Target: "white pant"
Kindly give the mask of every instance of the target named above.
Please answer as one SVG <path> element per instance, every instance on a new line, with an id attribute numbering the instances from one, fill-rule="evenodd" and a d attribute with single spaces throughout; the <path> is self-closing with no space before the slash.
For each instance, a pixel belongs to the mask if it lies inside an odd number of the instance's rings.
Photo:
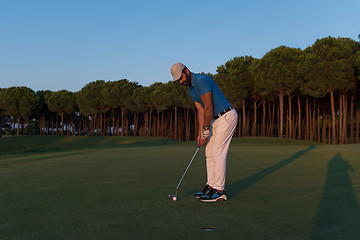
<path id="1" fill-rule="evenodd" d="M 218 190 L 223 190 L 225 186 L 226 170 L 226 163 L 229 146 L 235 130 L 237 124 L 238 118 L 238 114 L 234 108 L 219 118 L 211 122 L 211 134 L 205 150 L 206 159 L 207 175 L 207 184 Z"/>

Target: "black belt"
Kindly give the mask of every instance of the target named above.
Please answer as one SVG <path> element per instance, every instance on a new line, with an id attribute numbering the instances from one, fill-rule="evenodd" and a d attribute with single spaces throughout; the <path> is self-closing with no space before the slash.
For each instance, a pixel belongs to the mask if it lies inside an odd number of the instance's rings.
<path id="1" fill-rule="evenodd" d="M 219 118 L 229 111 L 233 109 L 233 107 L 228 107 L 228 108 L 219 113 L 218 115 L 214 116 L 214 118 L 215 120 Z"/>

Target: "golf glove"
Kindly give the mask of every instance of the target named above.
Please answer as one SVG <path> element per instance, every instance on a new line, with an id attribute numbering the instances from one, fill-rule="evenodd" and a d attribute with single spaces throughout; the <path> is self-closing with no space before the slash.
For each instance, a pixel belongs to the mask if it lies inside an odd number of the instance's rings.
<path id="1" fill-rule="evenodd" d="M 210 135 L 210 131 L 209 127 L 204 127 L 202 130 L 201 134 L 201 138 L 208 138 Z"/>

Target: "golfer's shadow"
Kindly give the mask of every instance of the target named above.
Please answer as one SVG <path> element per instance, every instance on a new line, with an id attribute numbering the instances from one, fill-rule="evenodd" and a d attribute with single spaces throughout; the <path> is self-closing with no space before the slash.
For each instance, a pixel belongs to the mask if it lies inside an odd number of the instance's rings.
<path id="1" fill-rule="evenodd" d="M 299 151 L 290 157 L 267 168 L 253 175 L 239 181 L 232 183 L 231 183 L 226 187 L 228 191 L 227 192 L 228 197 L 233 197 L 240 193 L 242 191 L 246 189 L 259 181 L 265 177 L 273 173 L 274 172 L 290 163 L 299 158 L 309 151 L 315 149 L 315 145 L 312 145 L 307 148 L 303 150 Z"/>
<path id="2" fill-rule="evenodd" d="M 351 180 L 351 176 L 355 173 L 351 165 L 338 153 L 329 161 L 326 180 L 323 191 L 314 220 L 310 235 L 310 240 L 323 240 L 342 239 L 351 240 L 360 239 L 360 207 L 357 200 L 356 191 L 354 190 L 354 186 Z"/>

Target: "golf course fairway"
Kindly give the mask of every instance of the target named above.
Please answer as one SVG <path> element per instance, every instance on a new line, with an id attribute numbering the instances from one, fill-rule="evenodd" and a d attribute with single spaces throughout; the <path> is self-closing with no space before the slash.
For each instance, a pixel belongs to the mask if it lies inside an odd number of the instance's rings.
<path id="1" fill-rule="evenodd" d="M 203 203 L 193 197 L 193 193 L 202 189 L 206 181 L 204 146 L 200 149 L 179 188 L 178 200 L 174 202 L 166 196 L 175 193 L 175 188 L 197 147 L 196 142 L 184 142 L 161 138 L 129 137 L 85 137 L 26 136 L 0 138 L 0 239 L 198 239 L 254 239 L 258 240 L 301 239 L 338 239 L 347 240 L 360 238 L 360 144 L 326 145 L 303 141 L 273 138 L 234 138 L 229 149 L 227 168 L 227 202 Z M 203 231 L 206 227 L 213 231 Z"/>

